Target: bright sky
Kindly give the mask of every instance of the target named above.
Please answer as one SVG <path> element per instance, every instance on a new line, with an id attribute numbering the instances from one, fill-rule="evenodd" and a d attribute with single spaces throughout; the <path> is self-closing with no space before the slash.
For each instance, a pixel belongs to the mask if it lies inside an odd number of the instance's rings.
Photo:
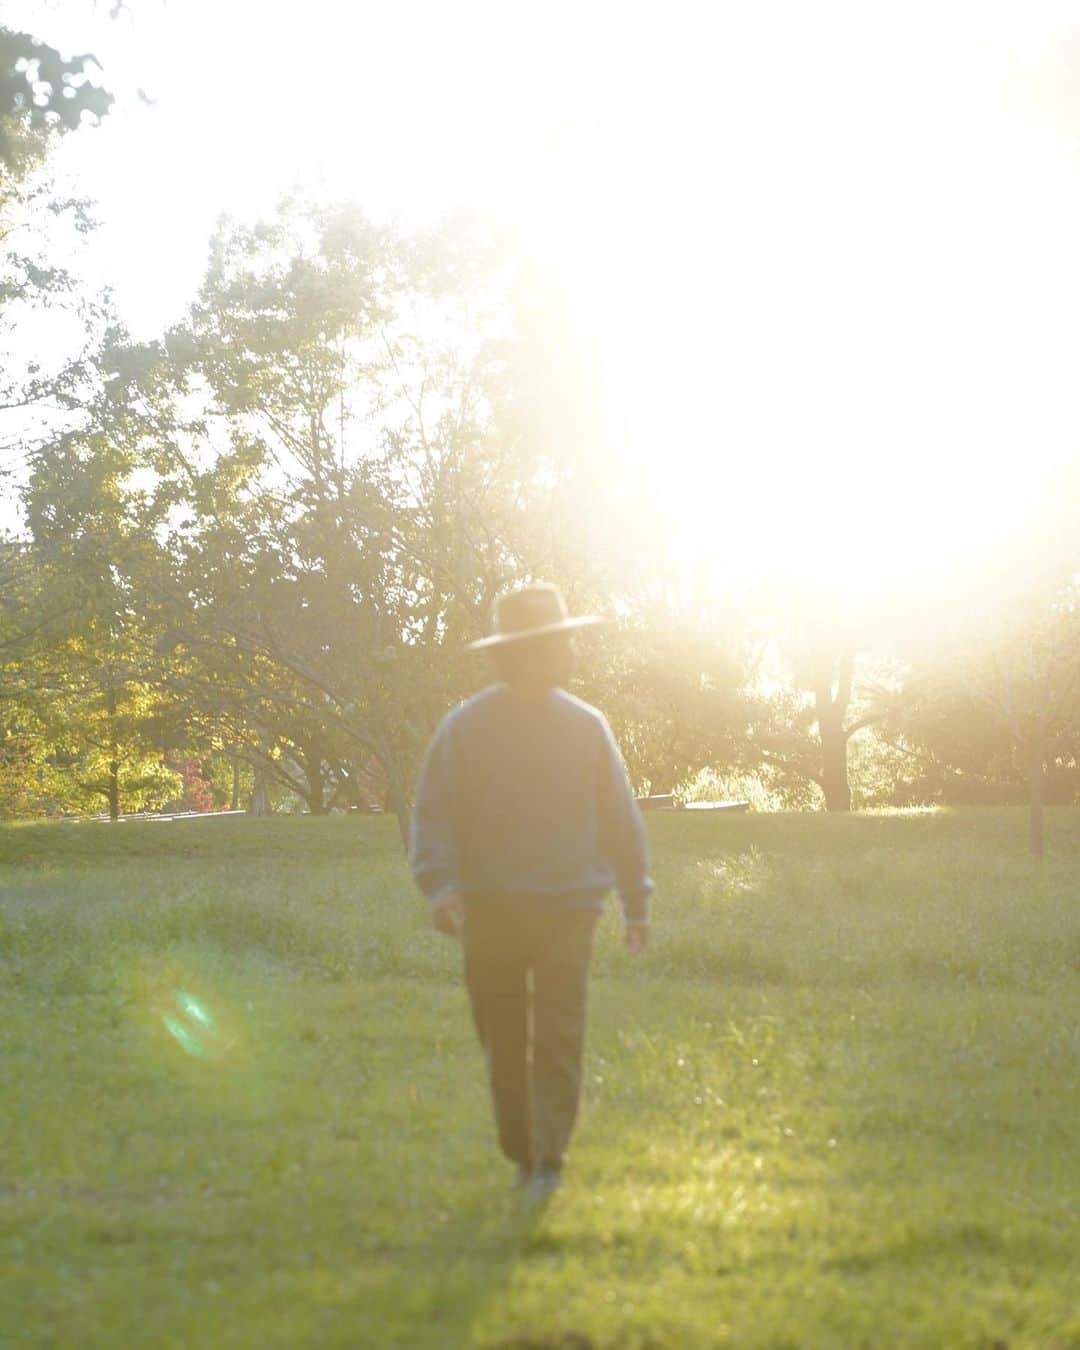
<path id="1" fill-rule="evenodd" d="M 683 553 L 703 552 L 718 579 L 773 564 L 809 580 L 849 576 L 869 590 L 999 541 L 1030 506 L 1056 465 L 1076 457 L 1080 419 L 1075 391 L 1080 349 L 1080 92 L 1080 3 L 1040 0 L 877 3 L 524 4 L 397 0 L 361 5 L 319 0 L 285 6 L 266 0 L 130 0 L 132 16 L 108 21 L 108 0 L 8 1 L 4 20 L 72 50 L 95 49 L 121 102 L 102 128 L 69 138 L 59 162 L 101 206 L 93 269 L 112 284 L 130 327 L 149 336 L 180 315 L 200 278 L 208 235 L 220 210 L 254 215 L 299 180 L 415 223 L 467 204 L 516 227 L 567 294 L 604 356 L 627 449 L 627 471 L 645 475 L 658 506 L 658 528 L 673 530 Z M 157 100 L 147 109 L 133 97 L 139 84 Z"/>

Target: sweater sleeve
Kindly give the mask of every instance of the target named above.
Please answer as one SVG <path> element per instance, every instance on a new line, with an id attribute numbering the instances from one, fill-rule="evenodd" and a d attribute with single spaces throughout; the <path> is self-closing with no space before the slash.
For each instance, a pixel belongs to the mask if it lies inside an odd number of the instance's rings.
<path id="1" fill-rule="evenodd" d="M 618 898 L 626 924 L 646 924 L 649 920 L 649 901 L 655 887 L 648 875 L 647 847 L 645 831 L 629 780 L 610 727 L 601 719 L 603 734 L 599 788 L 599 814 L 601 847 L 614 868 Z"/>
<path id="2" fill-rule="evenodd" d="M 432 906 L 438 905 L 444 896 L 459 889 L 458 852 L 455 803 L 460 803 L 452 734 L 452 717 L 447 717 L 441 723 L 426 752 L 419 778 L 411 821 L 409 859 L 414 880 Z"/>

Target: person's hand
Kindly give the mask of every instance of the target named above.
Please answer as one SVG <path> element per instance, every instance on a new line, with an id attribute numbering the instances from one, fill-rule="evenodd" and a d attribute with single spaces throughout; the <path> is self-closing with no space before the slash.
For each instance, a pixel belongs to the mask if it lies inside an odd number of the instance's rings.
<path id="1" fill-rule="evenodd" d="M 451 937 L 459 936 L 464 920 L 465 911 L 463 901 L 458 892 L 447 892 L 434 908 L 434 925 L 439 932 Z"/>
<path id="2" fill-rule="evenodd" d="M 639 956 L 647 949 L 649 941 L 649 926 L 644 924 L 627 924 L 624 932 L 625 947 L 630 956 Z"/>

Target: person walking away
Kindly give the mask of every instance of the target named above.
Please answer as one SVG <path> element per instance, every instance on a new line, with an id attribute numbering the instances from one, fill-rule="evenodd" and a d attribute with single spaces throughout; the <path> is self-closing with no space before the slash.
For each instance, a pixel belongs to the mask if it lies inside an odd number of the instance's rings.
<path id="1" fill-rule="evenodd" d="M 541 584 L 506 593 L 497 600 L 492 634 L 470 645 L 493 656 L 499 680 L 446 714 L 427 749 L 417 788 L 410 840 L 410 863 L 415 880 L 430 904 L 437 929 L 463 939 L 465 979 L 476 1029 L 485 1054 L 500 1147 L 516 1167 L 515 1184 L 541 1200 L 558 1186 L 580 1102 L 588 975 L 595 925 L 612 887 L 620 900 L 627 948 L 634 956 L 647 949 L 652 883 L 648 876 L 645 835 L 638 809 L 612 733 L 601 712 L 565 691 L 573 670 L 573 630 L 602 621 L 592 616 L 570 617 L 558 588 Z"/>

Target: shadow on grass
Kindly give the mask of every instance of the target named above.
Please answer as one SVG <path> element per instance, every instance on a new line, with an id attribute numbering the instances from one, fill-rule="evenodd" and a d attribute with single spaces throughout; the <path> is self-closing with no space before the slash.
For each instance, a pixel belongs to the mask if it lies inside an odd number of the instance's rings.
<path id="1" fill-rule="evenodd" d="M 407 1347 L 411 1350 L 445 1350 L 471 1343 L 471 1334 L 484 1312 L 507 1292 L 515 1267 L 534 1250 L 546 1207 L 530 1204 L 521 1196 L 492 1184 L 470 1191 L 450 1211 L 434 1214 L 429 1240 L 408 1246 L 407 1265 L 396 1264 L 377 1288 L 377 1329 L 379 1346 Z M 579 1343 L 542 1335 L 536 1340 L 519 1337 L 492 1342 L 490 1350 L 524 1350 L 528 1347 L 573 1346 Z M 581 1350 L 591 1343 L 581 1339 Z"/>

